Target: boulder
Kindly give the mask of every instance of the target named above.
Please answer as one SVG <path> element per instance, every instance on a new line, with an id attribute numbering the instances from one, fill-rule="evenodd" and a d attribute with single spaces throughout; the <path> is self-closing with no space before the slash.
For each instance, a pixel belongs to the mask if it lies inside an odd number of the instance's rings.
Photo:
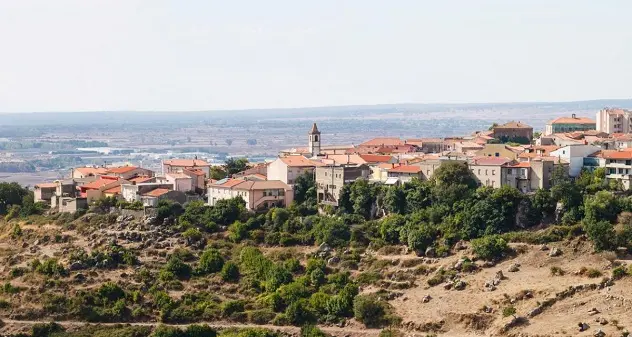
<path id="1" fill-rule="evenodd" d="M 464 281 L 460 280 L 456 280 L 454 283 L 453 288 L 456 290 L 463 290 L 465 289 L 467 284 Z"/>
<path id="2" fill-rule="evenodd" d="M 606 336 L 605 332 L 604 332 L 600 329 L 599 329 L 592 335 L 595 337 L 604 337 Z"/>
<path id="3" fill-rule="evenodd" d="M 555 247 L 550 250 L 549 255 L 551 257 L 556 257 L 561 255 L 562 253 L 562 252 L 559 248 L 555 248 Z"/>
<path id="4" fill-rule="evenodd" d="M 520 265 L 518 264 L 512 264 L 508 270 L 510 272 L 518 272 L 519 270 Z"/>
<path id="5" fill-rule="evenodd" d="M 80 262 L 76 261 L 77 262 L 72 262 L 69 266 L 69 270 L 71 271 L 75 271 L 84 269 L 86 268 L 84 264 Z"/>
<path id="6" fill-rule="evenodd" d="M 332 250 L 330 246 L 328 244 L 323 242 L 318 248 L 317 252 L 330 252 Z"/>
<path id="7" fill-rule="evenodd" d="M 327 264 L 331 266 L 331 265 L 335 265 L 339 263 L 340 262 L 340 258 L 336 256 L 333 256 L 327 260 Z"/>
<path id="8" fill-rule="evenodd" d="M 578 323 L 579 331 L 580 332 L 587 331 L 590 327 L 587 323 L 581 322 Z"/>
<path id="9" fill-rule="evenodd" d="M 434 248 L 433 247 L 429 247 L 425 250 L 425 254 L 424 255 L 428 257 L 436 257 L 436 252 Z"/>
<path id="10" fill-rule="evenodd" d="M 422 299 L 422 303 L 427 303 L 433 298 L 429 295 L 425 295 Z"/>

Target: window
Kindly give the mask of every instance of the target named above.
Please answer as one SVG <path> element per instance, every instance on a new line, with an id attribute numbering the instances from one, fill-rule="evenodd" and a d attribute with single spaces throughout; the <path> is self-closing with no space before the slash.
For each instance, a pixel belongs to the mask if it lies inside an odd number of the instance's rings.
<path id="1" fill-rule="evenodd" d="M 314 135 L 314 141 L 317 142 L 319 141 L 319 139 L 318 135 Z"/>
<path id="2" fill-rule="evenodd" d="M 485 169 L 485 175 L 486 175 L 490 174 L 488 173 L 488 169 Z"/>
<path id="3" fill-rule="evenodd" d="M 514 169 L 510 168 L 508 170 L 508 175 L 513 175 L 513 170 Z"/>
<path id="4" fill-rule="evenodd" d="M 500 154 L 497 152 L 495 153 L 495 157 L 499 157 Z"/>
<path id="5" fill-rule="evenodd" d="M 495 175 L 495 170 L 492 170 L 492 175 Z"/>
<path id="6" fill-rule="evenodd" d="M 482 174 L 481 173 L 481 171 L 479 168 L 478 170 L 478 175 Z"/>

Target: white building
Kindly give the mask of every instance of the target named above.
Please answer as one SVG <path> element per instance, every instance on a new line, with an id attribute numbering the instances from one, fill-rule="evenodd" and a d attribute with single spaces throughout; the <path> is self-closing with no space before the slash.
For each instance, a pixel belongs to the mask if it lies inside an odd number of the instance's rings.
<path id="1" fill-rule="evenodd" d="M 565 162 L 569 162 L 569 176 L 574 177 L 578 177 L 584 165 L 584 158 L 601 150 L 600 146 L 588 145 L 569 145 L 560 148 L 549 153 L 549 156 L 558 158 Z"/>
<path id="2" fill-rule="evenodd" d="M 596 113 L 596 127 L 598 131 L 605 132 L 609 134 L 620 133 L 632 133 L 632 111 L 624 109 L 614 108 L 605 108 Z"/>
<path id="3" fill-rule="evenodd" d="M 166 180 L 173 185 L 173 190 L 183 192 L 188 192 L 194 190 L 193 182 L 191 177 L 183 173 L 167 173 L 165 176 Z"/>
<path id="4" fill-rule="evenodd" d="M 296 179 L 303 174 L 308 173 L 313 174 L 315 166 L 322 166 L 323 164 L 319 162 L 313 161 L 301 155 L 289 155 L 291 156 L 279 157 L 268 166 L 268 180 L 278 180 L 290 185 L 293 185 Z"/>

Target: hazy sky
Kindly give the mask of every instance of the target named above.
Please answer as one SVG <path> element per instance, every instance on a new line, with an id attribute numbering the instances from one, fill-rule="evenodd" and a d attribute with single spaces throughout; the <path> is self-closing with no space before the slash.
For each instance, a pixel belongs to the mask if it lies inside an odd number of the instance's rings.
<path id="1" fill-rule="evenodd" d="M 217 1 L 53 0 L 0 0 L 0 112 L 100 110 L 192 110 L 393 103 L 472 102 L 570 100 L 632 97 L 632 0 L 409 0 L 287 0 Z"/>

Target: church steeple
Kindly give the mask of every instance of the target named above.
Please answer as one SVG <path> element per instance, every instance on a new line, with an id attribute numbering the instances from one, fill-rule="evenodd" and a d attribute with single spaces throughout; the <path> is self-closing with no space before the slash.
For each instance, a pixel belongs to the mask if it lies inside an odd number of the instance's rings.
<path id="1" fill-rule="evenodd" d="M 308 134 L 309 136 L 309 151 L 312 157 L 318 156 L 320 154 L 321 146 L 321 138 L 320 136 L 321 134 L 317 127 L 316 123 L 313 123 L 313 125 L 311 129 Z"/>

